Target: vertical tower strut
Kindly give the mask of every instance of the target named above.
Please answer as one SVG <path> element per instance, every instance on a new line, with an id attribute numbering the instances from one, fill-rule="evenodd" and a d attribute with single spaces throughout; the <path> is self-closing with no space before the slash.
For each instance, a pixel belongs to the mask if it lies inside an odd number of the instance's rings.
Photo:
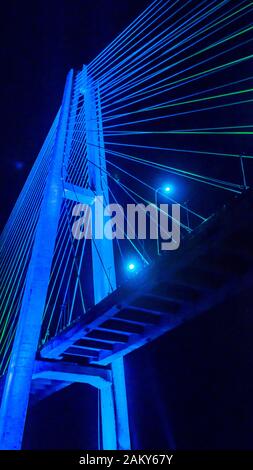
<path id="1" fill-rule="evenodd" d="M 95 83 L 88 80 L 86 67 L 84 65 L 83 72 L 84 76 L 85 112 L 87 147 L 87 151 L 89 178 L 89 185 L 95 196 L 102 196 L 105 204 L 109 204 L 109 200 L 108 181 L 106 171 L 106 163 L 103 134 L 102 118 L 100 102 L 99 89 Z M 115 267 L 112 241 L 104 238 L 103 229 L 103 213 L 104 209 L 102 201 L 95 206 L 92 206 L 93 212 L 93 223 L 96 216 L 96 229 L 95 237 L 93 232 L 92 249 L 93 281 L 95 305 L 109 294 L 116 289 Z"/>
<path id="2" fill-rule="evenodd" d="M 106 205 L 109 204 L 109 199 L 108 180 L 106 170 L 106 162 L 103 133 L 102 115 L 100 97 L 99 86 L 88 80 L 87 71 L 85 66 L 83 70 L 84 76 L 85 109 L 86 123 L 87 151 L 89 174 L 89 182 L 91 190 L 98 196 L 102 196 Z M 112 390 L 110 389 L 101 391 L 101 409 L 103 445 L 104 449 L 130 449 L 130 442 L 127 403 L 123 358 L 115 361 L 112 365 Z M 100 238 L 93 239 L 92 248 L 93 276 L 93 280 L 95 304 L 101 301 L 116 288 L 115 264 L 113 250 L 113 242 L 103 237 L 103 225 L 100 220 L 96 220 L 102 225 L 98 229 Z M 104 208 L 101 206 L 99 212 L 102 212 Z M 93 210 L 93 220 L 95 214 Z"/>
<path id="3" fill-rule="evenodd" d="M 25 289 L 12 351 L 3 394 L 0 415 L 0 449 L 17 450 L 21 448 L 22 439 L 26 416 L 35 357 L 37 350 L 50 275 L 63 194 L 61 176 L 66 134 L 70 107 L 73 73 L 72 69 L 67 76 L 62 106 L 59 119 L 51 168 L 48 177 L 39 216 L 31 258 L 28 269 Z"/>

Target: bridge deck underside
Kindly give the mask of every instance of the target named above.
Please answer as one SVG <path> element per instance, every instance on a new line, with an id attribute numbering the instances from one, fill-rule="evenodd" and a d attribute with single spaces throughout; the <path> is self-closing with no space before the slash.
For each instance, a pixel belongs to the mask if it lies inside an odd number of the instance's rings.
<path id="1" fill-rule="evenodd" d="M 157 262 L 145 269 L 91 310 L 76 323 L 48 342 L 40 351 L 41 358 L 67 361 L 106 366 L 118 357 L 123 356 L 173 329 L 188 320 L 206 311 L 247 287 L 253 282 L 253 254 L 252 250 L 253 228 L 252 210 L 253 196 L 248 192 L 204 223 L 191 236 L 184 239 L 180 249 L 162 256 Z"/>

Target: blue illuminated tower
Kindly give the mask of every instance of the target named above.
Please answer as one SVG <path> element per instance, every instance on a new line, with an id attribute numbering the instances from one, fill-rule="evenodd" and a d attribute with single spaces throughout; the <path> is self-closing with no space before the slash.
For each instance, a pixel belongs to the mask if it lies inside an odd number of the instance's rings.
<path id="1" fill-rule="evenodd" d="M 52 157 L 44 187 L 29 264 L 27 271 L 25 287 L 20 310 L 18 323 L 5 382 L 0 414 L 0 449 L 21 449 L 22 441 L 30 390 L 48 290 L 58 227 L 64 198 L 79 203 L 93 205 L 95 196 L 103 195 L 105 201 L 109 201 L 108 182 L 105 170 L 106 166 L 99 92 L 98 85 L 88 78 L 85 65 L 82 71 L 75 75 L 72 69 L 68 74 L 61 108 L 56 119 Z M 89 373 L 84 381 L 100 389 L 103 447 L 107 449 L 128 449 L 130 445 L 123 359 L 116 359 L 111 367 L 111 381 L 103 382 L 100 377 L 90 379 Z M 92 242 L 93 283 L 95 305 L 116 289 L 115 268 L 112 241 L 102 238 Z M 69 164 L 69 157 L 75 123 L 78 117 L 77 110 L 83 102 L 84 126 L 83 133 L 85 137 L 86 149 L 83 158 L 87 159 L 88 183 L 85 188 L 68 181 L 67 169 Z"/>

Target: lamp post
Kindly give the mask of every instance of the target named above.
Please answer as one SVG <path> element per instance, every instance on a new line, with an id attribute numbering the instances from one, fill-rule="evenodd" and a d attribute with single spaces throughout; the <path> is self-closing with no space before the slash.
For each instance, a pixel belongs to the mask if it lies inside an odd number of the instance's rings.
<path id="1" fill-rule="evenodd" d="M 160 192 L 167 195 L 172 191 L 172 187 L 169 185 L 165 185 L 167 186 L 162 186 L 158 187 L 155 191 L 155 204 L 158 209 L 158 195 Z M 157 253 L 159 257 L 160 255 L 159 238 L 159 233 L 157 233 Z"/>

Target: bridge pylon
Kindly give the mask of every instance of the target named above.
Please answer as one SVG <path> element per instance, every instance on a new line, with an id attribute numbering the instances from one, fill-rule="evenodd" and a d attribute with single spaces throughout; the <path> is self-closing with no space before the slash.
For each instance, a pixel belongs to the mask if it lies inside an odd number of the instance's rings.
<path id="1" fill-rule="evenodd" d="M 52 163 L 48 174 L 41 205 L 30 259 L 27 271 L 25 286 L 19 317 L 3 391 L 0 413 L 0 450 L 17 450 L 21 449 L 30 391 L 33 377 L 47 296 L 57 236 L 57 230 L 61 215 L 61 208 L 64 198 L 81 203 L 89 204 L 94 210 L 94 201 L 97 196 L 103 196 L 105 202 L 109 203 L 109 194 L 106 167 L 99 89 L 98 85 L 89 80 L 85 65 L 80 73 L 82 87 L 74 86 L 74 73 L 72 69 L 67 76 L 62 104 L 59 114 L 53 152 Z M 130 443 L 123 359 L 117 359 L 111 364 L 110 380 L 100 386 L 102 445 L 104 449 L 130 449 Z M 70 146 L 73 133 L 73 117 L 71 113 L 81 97 L 84 102 L 86 153 L 89 183 L 86 189 L 68 183 L 65 178 Z M 91 242 L 92 252 L 94 303 L 97 304 L 116 288 L 115 266 L 112 240 L 101 237 L 97 239 L 93 237 Z M 58 380 L 64 380 L 64 373 L 58 372 Z M 86 383 L 90 383 L 88 377 Z"/>

